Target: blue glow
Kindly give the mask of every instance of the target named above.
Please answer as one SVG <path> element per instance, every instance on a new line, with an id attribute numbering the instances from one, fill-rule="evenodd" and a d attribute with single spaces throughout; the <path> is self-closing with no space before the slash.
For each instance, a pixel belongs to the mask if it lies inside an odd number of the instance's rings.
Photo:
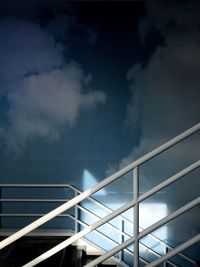
<path id="1" fill-rule="evenodd" d="M 98 182 L 94 176 L 87 170 L 85 169 L 83 172 L 83 191 L 84 191 L 96 185 Z M 105 189 L 101 189 L 101 190 L 94 194 L 97 195 L 101 196 L 106 195 L 106 193 Z"/>

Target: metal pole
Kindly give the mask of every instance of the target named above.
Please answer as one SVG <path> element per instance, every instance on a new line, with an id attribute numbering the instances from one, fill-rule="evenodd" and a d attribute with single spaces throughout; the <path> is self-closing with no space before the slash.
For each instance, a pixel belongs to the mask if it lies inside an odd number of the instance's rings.
<path id="1" fill-rule="evenodd" d="M 164 247 L 164 254 L 165 256 L 168 252 L 168 249 L 165 245 Z M 163 267 L 168 267 L 168 264 L 166 260 L 163 264 Z"/>
<path id="2" fill-rule="evenodd" d="M 133 229 L 135 241 L 134 246 L 134 258 L 133 263 L 134 261 L 134 267 L 138 267 L 139 265 L 139 242 L 138 238 L 139 230 L 139 205 L 138 201 L 139 193 L 139 169 L 137 166 L 133 171 L 133 185 L 134 199 L 135 205 L 133 209 L 134 211 L 134 216 L 133 221 L 134 221 L 133 225 L 134 229 Z"/>
<path id="3" fill-rule="evenodd" d="M 75 208 L 75 233 L 78 233 L 78 206 L 76 203 Z M 75 192 L 75 197 L 79 196 L 78 195 L 78 193 L 76 190 Z"/>
<path id="4" fill-rule="evenodd" d="M 99 183 L 95 186 L 94 187 L 87 190 L 83 193 L 66 203 L 53 210 L 45 215 L 34 222 L 28 225 L 11 236 L 0 242 L 0 249 L 5 247 L 25 235 L 42 225 L 50 220 L 78 203 L 104 187 L 109 184 L 116 180 L 136 167 L 140 165 L 166 150 L 198 131 L 200 130 L 200 123 L 196 124 L 196 125 L 182 133 L 159 147 L 148 153 L 139 159 L 133 162 L 127 166 L 113 174 Z"/>
<path id="5" fill-rule="evenodd" d="M 0 200 L 2 197 L 2 188 L 0 186 Z M 2 203 L 0 203 L 0 215 L 2 212 Z M 2 228 L 2 218 L 0 218 L 0 228 Z"/>
<path id="6" fill-rule="evenodd" d="M 119 231 L 119 244 L 122 244 L 124 241 L 124 233 L 123 235 L 124 229 L 124 221 L 121 217 L 120 219 L 119 222 L 120 220 Z M 119 260 L 122 261 L 124 257 L 123 258 L 124 254 L 123 256 L 123 251 L 122 249 L 119 253 Z"/>

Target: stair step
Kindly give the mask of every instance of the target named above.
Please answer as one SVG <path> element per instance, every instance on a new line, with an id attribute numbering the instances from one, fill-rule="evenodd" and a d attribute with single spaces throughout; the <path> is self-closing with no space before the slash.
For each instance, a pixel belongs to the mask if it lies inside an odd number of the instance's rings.
<path id="1" fill-rule="evenodd" d="M 24 237 L 10 245 L 0 251 L 0 266 L 5 267 L 20 267 L 48 250 L 63 241 L 67 237 L 50 237 L 44 236 L 40 237 L 36 236 L 28 236 Z M 98 257 L 98 255 L 86 255 L 85 250 L 82 248 L 74 246 L 69 246 L 62 250 L 51 257 L 42 262 L 37 265 L 39 267 L 64 267 L 68 266 L 73 267 L 81 267 L 92 261 Z M 110 264 L 111 265 L 105 264 L 98 264 L 98 267 L 116 267 L 116 265 Z"/>
<path id="2" fill-rule="evenodd" d="M 37 238 L 26 238 L 19 240 L 9 246 L 5 248 L 0 251 L 0 266 L 7 267 L 20 267 L 28 262 L 46 251 L 59 243 L 63 240 L 60 238 L 53 238 L 55 239 L 45 237 Z M 73 267 L 82 267 L 82 260 L 84 253 L 83 249 L 79 249 L 72 246 L 69 246 L 51 257 L 43 262 L 37 265 L 39 267 L 56 267 L 54 266 L 64 267 L 68 266 Z"/>

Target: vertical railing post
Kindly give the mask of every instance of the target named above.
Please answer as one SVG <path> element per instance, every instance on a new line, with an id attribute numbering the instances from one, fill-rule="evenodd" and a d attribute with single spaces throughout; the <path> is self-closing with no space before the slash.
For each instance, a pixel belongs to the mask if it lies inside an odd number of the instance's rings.
<path id="1" fill-rule="evenodd" d="M 0 213 L 2 213 L 2 202 L 0 202 Z M 2 198 L 2 189 L 0 186 L 0 198 Z M 2 226 L 2 217 L 0 217 L 0 229 Z"/>
<path id="2" fill-rule="evenodd" d="M 122 244 L 124 241 L 124 233 L 123 235 L 124 231 L 124 221 L 121 217 L 120 219 L 119 232 L 119 244 Z M 124 260 L 124 253 L 122 249 L 119 253 L 119 260 L 122 261 Z"/>
<path id="3" fill-rule="evenodd" d="M 133 231 L 135 240 L 134 245 L 134 258 L 133 263 L 134 261 L 134 267 L 138 267 L 139 265 L 139 242 L 138 238 L 139 230 L 139 205 L 138 201 L 139 193 L 139 167 L 135 167 L 133 170 L 133 189 L 135 205 L 133 209 L 134 209 L 133 225 L 134 227 Z"/>
<path id="4" fill-rule="evenodd" d="M 78 207 L 76 203 L 75 208 L 75 233 L 78 233 Z M 78 192 L 76 190 L 75 193 L 75 197 L 78 196 Z"/>
<path id="5" fill-rule="evenodd" d="M 168 249 L 167 246 L 164 245 L 164 255 L 168 253 Z M 163 264 L 163 267 L 168 267 L 168 264 L 166 260 Z"/>

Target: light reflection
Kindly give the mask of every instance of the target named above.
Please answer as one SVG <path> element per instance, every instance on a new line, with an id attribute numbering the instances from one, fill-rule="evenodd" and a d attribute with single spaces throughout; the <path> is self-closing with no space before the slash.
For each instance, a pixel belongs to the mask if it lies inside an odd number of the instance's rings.
<path id="1" fill-rule="evenodd" d="M 83 191 L 84 191 L 98 184 L 98 182 L 94 176 L 87 170 L 85 169 L 83 172 Z M 99 196 L 102 195 L 106 195 L 106 190 L 104 189 L 102 189 L 100 190 L 94 194 Z"/>
<path id="2" fill-rule="evenodd" d="M 140 231 L 159 221 L 167 215 L 167 204 L 160 202 L 149 202 L 147 203 L 140 203 L 139 208 L 140 216 L 139 220 L 140 224 Z M 101 190 L 95 194 L 98 197 L 97 200 L 113 210 L 117 209 L 124 205 L 132 199 L 133 195 L 128 192 L 117 194 L 117 187 L 115 192 L 109 193 L 104 189 Z M 109 212 L 105 210 L 89 200 L 87 200 L 81 203 L 87 210 L 92 212 L 100 217 L 105 217 Z M 149 235 L 142 239 L 142 242 L 149 247 L 162 254 L 163 252 L 163 247 L 158 240 Z M 83 190 L 86 190 L 94 186 L 98 183 L 97 179 L 87 170 L 85 169 L 83 173 Z M 98 229 L 105 235 L 110 237 L 117 242 L 119 241 L 119 232 L 111 229 L 111 228 L 105 225 Z M 98 220 L 98 218 L 91 214 L 82 211 L 80 215 L 81 219 L 86 223 L 90 225 Z M 167 232 L 167 225 L 157 230 L 154 234 L 160 239 L 164 241 L 168 239 Z M 124 232 L 133 237 L 133 226 L 131 223 L 125 222 L 123 226 Z M 129 221 L 133 221 L 133 208 L 123 213 L 123 216 L 127 218 Z M 121 219 L 118 217 L 111 221 L 112 224 L 119 229 L 121 226 Z M 106 248 L 105 240 L 100 238 L 96 236 L 93 236 L 99 244 L 103 245 Z M 142 247 L 141 249 L 141 253 L 146 253 L 150 251 Z M 124 237 L 124 241 L 128 238 Z"/>

